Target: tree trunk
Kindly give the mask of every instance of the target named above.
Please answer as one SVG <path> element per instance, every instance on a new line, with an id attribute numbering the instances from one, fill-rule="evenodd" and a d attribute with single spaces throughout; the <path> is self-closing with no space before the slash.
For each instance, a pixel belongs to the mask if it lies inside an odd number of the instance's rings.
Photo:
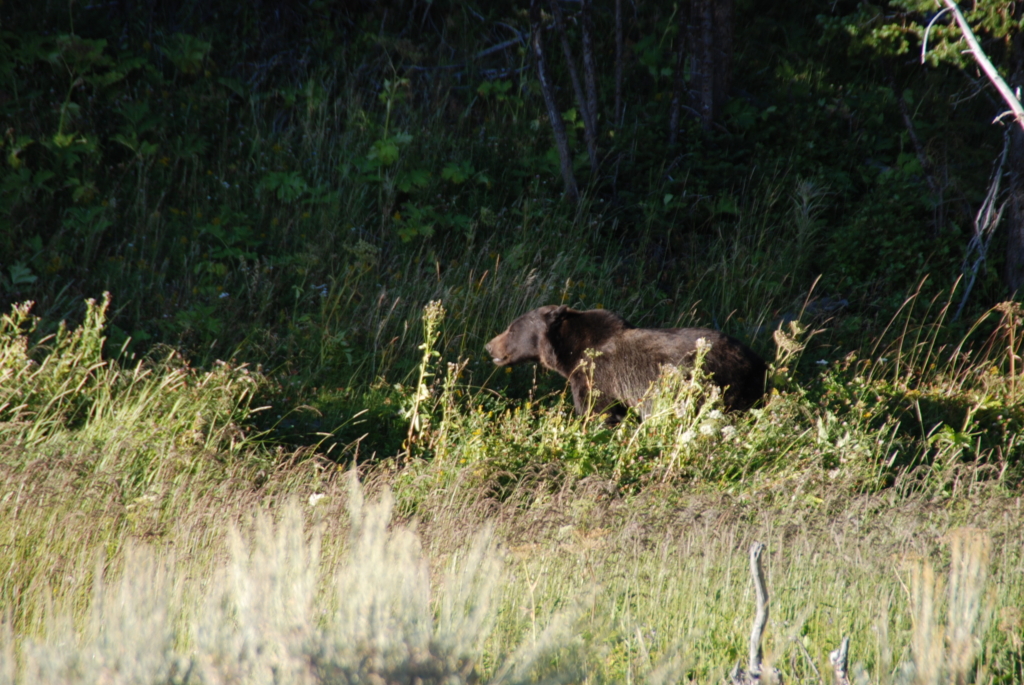
<path id="1" fill-rule="evenodd" d="M 1024 286 L 1024 131 L 1019 123 L 1015 122 L 1010 125 L 1010 147 L 1008 155 L 1008 188 L 1010 196 L 1009 201 L 1007 249 L 1005 271 L 1005 283 L 1010 293 L 1018 293 Z M 1024 86 L 1024 33 L 1018 31 L 1012 38 L 1012 46 L 1010 87 L 1014 89 Z M 1024 9 L 1019 6 L 1016 13 L 1018 22 Z"/>
<path id="2" fill-rule="evenodd" d="M 622 93 L 624 50 L 624 40 L 622 20 L 622 0 L 615 0 L 615 40 L 616 50 L 615 73 L 615 101 L 614 120 L 611 124 L 615 127 L 621 126 L 622 112 Z"/>
<path id="3" fill-rule="evenodd" d="M 692 0 L 689 4 L 689 18 L 686 38 L 691 58 L 691 74 L 690 92 L 695 94 L 694 108 L 700 117 L 704 127 L 709 128 L 720 114 L 727 101 L 731 82 L 731 70 L 733 35 L 733 0 Z"/>
<path id="4" fill-rule="evenodd" d="M 593 47 L 593 29 L 591 0 L 581 0 L 581 14 L 582 44 L 584 75 L 587 97 L 587 105 L 591 119 L 595 124 L 594 132 L 597 133 L 596 124 L 598 117 L 598 93 L 596 75 L 596 65 Z"/>
<path id="5" fill-rule="evenodd" d="M 557 32 L 559 33 L 564 55 L 575 95 L 584 124 L 584 132 L 592 173 L 596 173 L 598 161 L 598 150 L 596 121 L 589 109 L 584 91 L 580 81 L 565 27 L 563 15 L 558 0 L 549 0 L 549 5 L 551 9 Z"/>
<path id="6" fill-rule="evenodd" d="M 733 0 L 714 0 L 713 17 L 714 32 L 713 43 L 713 71 L 714 77 L 712 110 L 713 118 L 717 118 L 721 113 L 728 99 L 728 95 L 731 84 L 731 65 L 733 49 Z"/>
<path id="7" fill-rule="evenodd" d="M 557 147 L 566 196 L 573 202 L 577 202 L 579 198 L 578 188 L 574 177 L 572 157 L 564 124 L 554 96 L 554 90 L 550 76 L 543 47 L 543 30 L 540 7 L 540 0 L 531 0 L 530 5 L 531 37 L 531 46 L 536 66 L 538 78 Z"/>
<path id="8" fill-rule="evenodd" d="M 686 94 L 685 67 L 686 51 L 688 43 L 690 5 L 689 1 L 683 1 L 679 9 L 678 26 L 675 59 L 675 64 L 673 74 L 673 84 L 672 99 L 670 109 L 670 122 L 669 145 L 674 146 L 678 141 L 682 104 Z"/>
<path id="9" fill-rule="evenodd" d="M 697 95 L 696 109 L 705 128 L 709 128 L 713 120 L 714 108 L 714 85 L 713 32 L 713 0 L 693 0 L 691 20 L 693 67 L 692 75 L 693 81 L 693 90 Z"/>

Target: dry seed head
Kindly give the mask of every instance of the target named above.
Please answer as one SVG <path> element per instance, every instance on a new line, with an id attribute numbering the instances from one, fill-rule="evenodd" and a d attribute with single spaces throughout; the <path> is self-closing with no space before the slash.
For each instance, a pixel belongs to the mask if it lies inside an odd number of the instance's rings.
<path id="1" fill-rule="evenodd" d="M 781 353 L 787 358 L 798 353 L 803 350 L 804 346 L 796 340 L 795 335 L 788 334 L 780 328 L 773 331 L 773 338 Z"/>
<path id="2" fill-rule="evenodd" d="M 1022 313 L 1022 309 L 1021 304 L 1015 301 L 1005 301 L 995 305 L 994 309 L 1005 315 L 1009 315 L 1015 317 L 1020 317 Z"/>

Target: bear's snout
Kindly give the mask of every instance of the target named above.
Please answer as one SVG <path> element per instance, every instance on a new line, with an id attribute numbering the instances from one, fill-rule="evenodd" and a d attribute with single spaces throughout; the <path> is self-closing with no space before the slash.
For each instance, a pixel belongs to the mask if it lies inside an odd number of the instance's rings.
<path id="1" fill-rule="evenodd" d="M 497 365 L 504 365 L 507 361 L 506 341 L 507 333 L 502 333 L 494 338 L 485 345 L 485 349 L 491 357 L 493 362 Z"/>

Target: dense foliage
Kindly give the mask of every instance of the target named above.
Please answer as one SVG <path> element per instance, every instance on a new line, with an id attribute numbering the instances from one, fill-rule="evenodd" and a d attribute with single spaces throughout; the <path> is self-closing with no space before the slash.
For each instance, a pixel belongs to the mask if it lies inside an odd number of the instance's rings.
<path id="1" fill-rule="evenodd" d="M 595 300 L 618 308 L 630 294 L 654 288 L 664 297 L 695 302 L 694 280 L 721 242 L 748 253 L 746 266 L 767 279 L 761 307 L 801 295 L 821 273 L 821 288 L 860 312 L 891 311 L 927 272 L 935 289 L 949 287 L 960 271 L 971 223 L 1001 145 L 990 102 L 955 70 L 917 65 L 912 55 L 861 37 L 874 20 L 866 6 L 849 3 L 738 4 L 734 90 L 720 124 L 706 132 L 690 117 L 676 147 L 666 147 L 677 26 L 672 2 L 639 6 L 629 15 L 623 121 L 609 121 L 613 51 L 610 9 L 595 8 L 602 123 L 601 164 L 588 180 L 584 206 L 555 226 L 538 219 L 559 207 L 556 160 L 529 58 L 520 41 L 529 29 L 523 9 L 512 3 L 273 3 L 240 7 L 232 3 L 119 4 L 7 6 L 3 6 L 2 110 L 5 160 L 0 213 L 5 301 L 37 300 L 46 312 L 66 316 L 85 297 L 110 289 L 122 338 L 183 344 L 204 356 L 246 349 L 266 358 L 311 361 L 317 331 L 338 327 L 321 301 L 338 297 L 346 313 L 377 287 L 400 292 L 405 282 L 450 270 L 468 258 L 486 270 L 482 255 L 501 255 L 513 268 L 535 263 L 550 270 L 553 256 L 578 246 L 608 292 Z M 330 351 L 350 366 L 366 363 L 366 326 L 331 332 Z M 566 82 L 561 103 L 582 176 L 587 174 L 580 123 Z M 999 300 L 998 251 L 994 250 L 984 289 L 972 295 L 980 304 Z M 738 303 L 705 299 L 708 315 L 722 320 Z M 901 113 L 906 109 L 927 156 L 924 170 Z M 764 222 L 765 231 L 753 235 L 743 221 Z"/>

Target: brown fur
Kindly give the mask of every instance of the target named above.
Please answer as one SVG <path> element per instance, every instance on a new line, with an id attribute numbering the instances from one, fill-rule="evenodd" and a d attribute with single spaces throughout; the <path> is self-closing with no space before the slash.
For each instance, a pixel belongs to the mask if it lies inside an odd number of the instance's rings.
<path id="1" fill-rule="evenodd" d="M 604 310 L 577 311 L 564 306 L 549 305 L 529 312 L 512 322 L 508 329 L 487 343 L 485 348 L 498 366 L 534 361 L 570 380 L 576 411 L 583 416 L 591 408 L 598 413 L 610 412 L 616 419 L 625 414 L 625 408 L 636 406 L 659 375 L 664 364 L 686 368 L 692 366 L 696 354 L 697 340 L 702 338 L 712 345 L 705 356 L 705 367 L 714 382 L 725 390 L 723 399 L 727 408 L 746 411 L 764 395 L 767 366 L 757 354 L 737 340 L 714 330 L 701 328 L 635 329 L 617 315 Z M 599 353 L 593 360 L 592 383 L 589 374 L 581 365 L 588 349 Z M 590 388 L 600 391 L 591 398 Z"/>

